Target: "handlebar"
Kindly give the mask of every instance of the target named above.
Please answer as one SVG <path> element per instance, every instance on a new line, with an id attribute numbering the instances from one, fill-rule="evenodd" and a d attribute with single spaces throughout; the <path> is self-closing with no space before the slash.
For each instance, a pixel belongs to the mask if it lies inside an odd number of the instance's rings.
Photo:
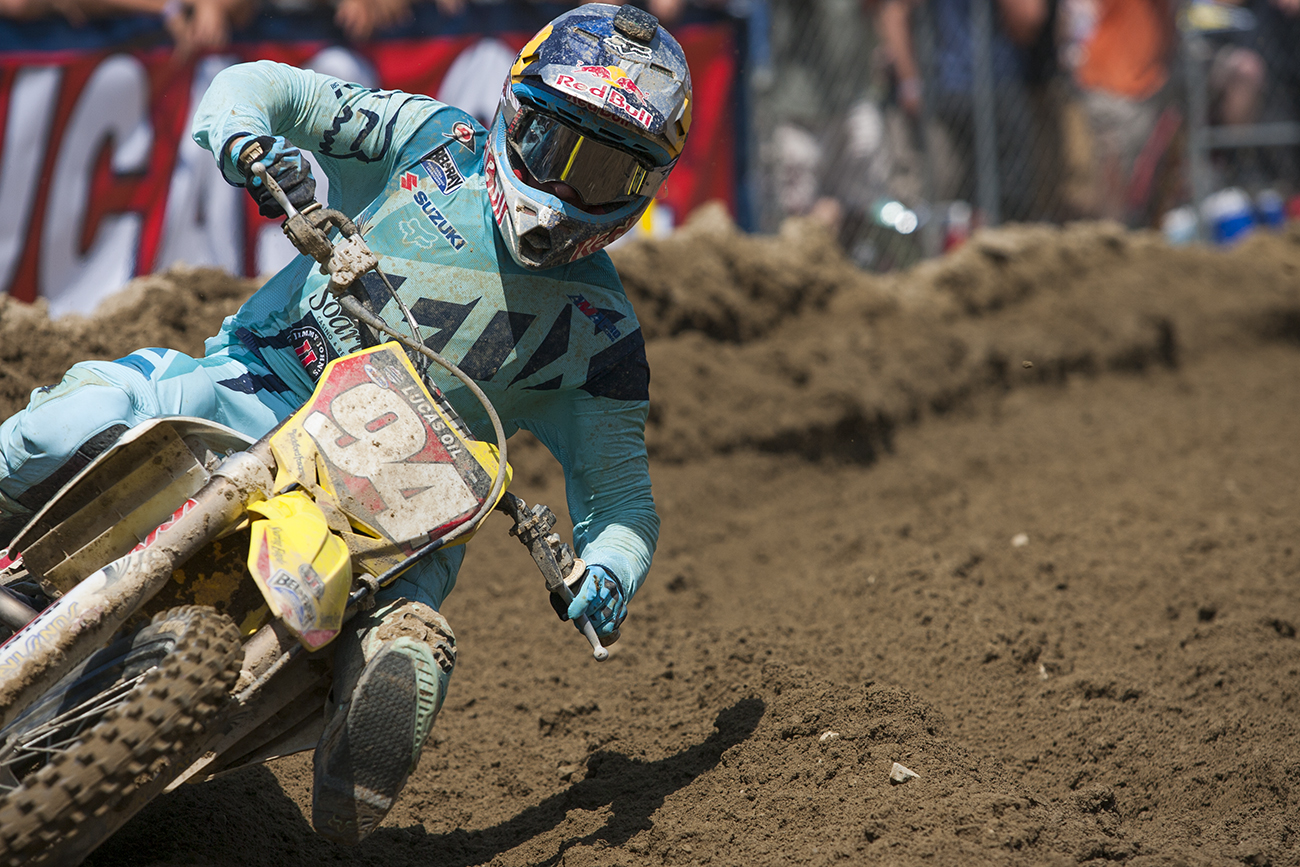
<path id="1" fill-rule="evenodd" d="M 346 215 L 313 202 L 299 212 L 263 163 L 257 161 L 250 169 L 267 188 L 285 213 L 284 232 L 298 250 L 318 261 L 330 275 L 330 290 L 353 319 L 394 338 L 404 346 L 438 364 L 460 381 L 482 405 L 491 422 L 499 453 L 498 471 L 490 491 L 479 512 L 446 537 L 416 554 L 417 558 L 445 546 L 478 525 L 495 506 L 504 491 L 507 466 L 507 447 L 503 426 L 491 402 L 476 383 L 455 365 L 421 342 L 410 312 L 389 282 L 356 226 Z M 411 327 L 414 340 L 400 334 L 345 291 L 362 274 L 372 268 L 387 286 Z M 584 615 L 574 619 L 575 624 L 592 646 L 594 659 L 605 661 L 609 655 L 591 621 Z M 561 579 L 553 590 L 568 604 L 575 598 L 572 589 Z M 327 232 L 330 227 L 337 227 L 345 240 L 336 245 L 330 242 Z M 366 588 L 360 588 L 354 602 L 360 602 Z"/>
<path id="2" fill-rule="evenodd" d="M 584 635 L 592 647 L 594 659 L 601 662 L 607 660 L 610 652 L 601 644 L 600 637 L 587 615 L 579 615 L 574 621 L 576 626 Z M 562 582 L 558 593 L 566 604 L 571 603 L 575 597 L 568 585 Z"/>
<path id="3" fill-rule="evenodd" d="M 266 164 L 259 161 L 254 163 L 251 167 L 252 173 L 262 181 L 289 219 L 299 214 L 296 208 L 275 179 L 269 174 Z"/>

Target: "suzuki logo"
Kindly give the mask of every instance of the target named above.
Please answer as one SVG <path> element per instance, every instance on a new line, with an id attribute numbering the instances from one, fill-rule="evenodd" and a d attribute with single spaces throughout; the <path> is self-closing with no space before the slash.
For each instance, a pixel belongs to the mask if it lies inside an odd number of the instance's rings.
<path id="1" fill-rule="evenodd" d="M 417 175 L 408 171 L 403 176 L 400 183 L 403 190 L 410 190 L 416 188 L 419 184 L 419 179 Z"/>

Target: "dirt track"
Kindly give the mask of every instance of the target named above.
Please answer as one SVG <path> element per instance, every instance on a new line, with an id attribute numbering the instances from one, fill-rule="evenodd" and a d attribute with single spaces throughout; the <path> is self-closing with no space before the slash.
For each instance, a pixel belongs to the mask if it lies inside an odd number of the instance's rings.
<path id="1" fill-rule="evenodd" d="M 900 865 L 1300 865 L 1300 531 L 1300 233 L 1255 239 L 1229 253 L 1166 249 L 1157 238 L 1100 226 L 1010 229 L 978 238 L 955 256 L 891 278 L 855 273 L 820 236 L 794 225 L 781 238 L 747 239 L 707 213 L 668 242 L 620 250 L 616 258 L 649 335 L 654 411 L 648 437 L 663 533 L 654 569 L 610 662 L 598 668 L 571 627 L 554 620 L 528 556 L 504 531 L 481 533 L 446 612 L 460 639 L 461 661 L 435 739 L 385 827 L 352 852 L 320 842 L 305 821 L 311 762 L 300 757 L 192 787 L 150 807 L 99 852 L 93 865 L 570 865 L 861 863 Z M 0 396 L 5 414 L 87 352 L 111 356 L 145 344 L 197 348 L 249 287 L 210 273 L 151 278 L 93 321 L 46 322 L 38 311 L 0 307 Z M 512 451 L 521 496 L 563 506 L 558 472 L 534 442 Z M 921 775 L 902 786 L 888 781 L 895 760 Z"/>

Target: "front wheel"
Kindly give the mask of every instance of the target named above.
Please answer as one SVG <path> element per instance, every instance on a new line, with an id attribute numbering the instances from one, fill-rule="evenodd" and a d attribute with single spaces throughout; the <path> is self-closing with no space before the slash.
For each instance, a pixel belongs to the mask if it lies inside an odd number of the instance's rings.
<path id="1" fill-rule="evenodd" d="M 76 864 L 130 817 L 120 810 L 131 793 L 166 772 L 171 758 L 203 732 L 204 724 L 222 707 L 238 675 L 243 656 L 238 631 L 230 619 L 204 606 L 186 606 L 158 614 L 149 625 L 111 644 L 72 671 L 0 733 L 0 865 Z"/>

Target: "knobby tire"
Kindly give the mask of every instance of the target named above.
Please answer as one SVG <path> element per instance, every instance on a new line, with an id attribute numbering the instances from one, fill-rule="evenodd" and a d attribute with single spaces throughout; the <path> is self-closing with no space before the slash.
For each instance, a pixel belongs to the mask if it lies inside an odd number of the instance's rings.
<path id="1" fill-rule="evenodd" d="M 140 809 L 146 803 L 129 796 L 170 771 L 172 776 L 184 769 L 168 762 L 204 733 L 205 724 L 226 704 L 242 663 L 239 631 L 230 619 L 205 606 L 183 606 L 160 614 L 140 633 L 157 642 L 159 633 L 175 633 L 176 639 L 152 668 L 140 674 L 138 682 L 78 739 L 21 780 L 20 786 L 0 796 L 0 865 L 77 864 L 128 819 L 120 808 Z"/>

